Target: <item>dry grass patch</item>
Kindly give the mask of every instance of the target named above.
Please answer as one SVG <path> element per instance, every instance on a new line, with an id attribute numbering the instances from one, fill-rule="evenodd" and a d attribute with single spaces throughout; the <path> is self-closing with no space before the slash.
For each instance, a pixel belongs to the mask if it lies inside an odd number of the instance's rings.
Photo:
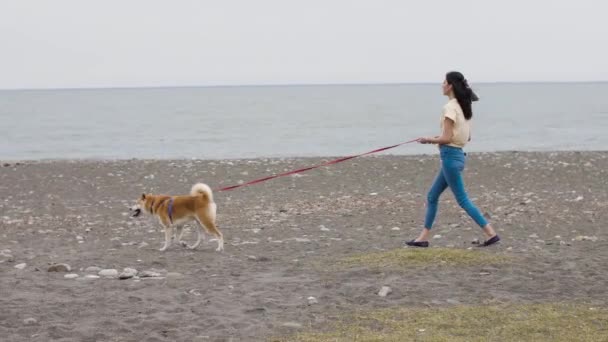
<path id="1" fill-rule="evenodd" d="M 509 257 L 494 254 L 478 250 L 470 250 L 450 248 L 428 248 L 422 249 L 403 248 L 386 251 L 360 254 L 344 258 L 337 261 L 336 266 L 346 267 L 361 266 L 365 266 L 375 268 L 404 268 L 410 266 L 437 265 L 455 266 L 458 265 L 477 265 L 500 264 L 508 261 Z"/>
<path id="2" fill-rule="evenodd" d="M 555 304 L 551 303 L 501 306 L 460 306 L 430 309 L 387 309 L 369 312 L 359 312 L 342 316 L 331 330 L 324 332 L 310 332 L 273 340 L 278 341 L 318 342 L 325 341 L 345 342 L 398 341 L 424 341 L 433 342 L 446 341 L 455 342 L 488 341 L 549 341 L 560 342 L 583 341 L 608 341 L 608 310 L 604 308 L 596 308 L 579 304 Z"/>

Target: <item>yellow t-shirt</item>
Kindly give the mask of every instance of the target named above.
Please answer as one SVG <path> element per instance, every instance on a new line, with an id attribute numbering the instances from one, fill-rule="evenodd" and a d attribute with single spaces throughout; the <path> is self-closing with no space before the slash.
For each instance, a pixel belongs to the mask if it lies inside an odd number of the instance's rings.
<path id="1" fill-rule="evenodd" d="M 471 128 L 470 120 L 466 120 L 461 107 L 456 99 L 450 99 L 444 106 L 442 111 L 440 127 L 442 133 L 443 131 L 444 122 L 446 117 L 454 121 L 453 134 L 451 142 L 447 145 L 455 147 L 463 148 L 469 140 Z"/>

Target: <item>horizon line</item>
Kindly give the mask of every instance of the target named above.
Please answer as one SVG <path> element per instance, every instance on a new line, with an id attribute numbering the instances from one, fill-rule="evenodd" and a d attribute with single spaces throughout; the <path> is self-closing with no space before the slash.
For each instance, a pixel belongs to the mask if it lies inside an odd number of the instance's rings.
<path id="1" fill-rule="evenodd" d="M 433 85 L 440 84 L 440 82 L 368 82 L 340 83 L 267 83 L 257 84 L 253 83 L 235 84 L 188 85 L 176 85 L 122 86 L 94 86 L 72 87 L 43 87 L 21 88 L 0 88 L 0 91 L 43 91 L 66 90 L 106 90 L 155 89 L 180 88 L 223 88 L 256 87 L 291 87 L 324 86 L 374 86 L 419 85 Z M 474 85 L 487 84 L 583 84 L 608 83 L 608 80 L 592 80 L 588 81 L 485 81 L 472 83 Z"/>

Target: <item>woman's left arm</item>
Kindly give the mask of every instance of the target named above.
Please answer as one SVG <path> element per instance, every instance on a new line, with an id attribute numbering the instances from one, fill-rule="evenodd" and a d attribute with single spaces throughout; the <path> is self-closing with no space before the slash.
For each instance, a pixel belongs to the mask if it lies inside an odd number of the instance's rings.
<path id="1" fill-rule="evenodd" d="M 436 144 L 443 145 L 451 143 L 453 137 L 453 133 L 454 121 L 451 119 L 446 117 L 444 120 L 442 135 L 438 137 L 426 138 L 420 138 L 419 142 L 427 144 Z"/>

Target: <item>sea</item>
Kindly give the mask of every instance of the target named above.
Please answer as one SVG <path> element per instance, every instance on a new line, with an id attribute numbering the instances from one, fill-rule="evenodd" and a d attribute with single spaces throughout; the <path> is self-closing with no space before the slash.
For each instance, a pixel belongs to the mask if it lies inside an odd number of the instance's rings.
<path id="1" fill-rule="evenodd" d="M 372 84 L 368 85 L 301 85 L 90 89 L 25 90 L 0 90 L 0 161 L 64 159 L 223 159 L 344 156 L 362 153 L 419 137 L 438 135 L 441 109 L 448 99 L 441 92 L 441 84 Z M 608 149 L 608 82 L 589 83 L 483 83 L 472 85 L 480 98 L 474 105 L 472 140 L 466 148 L 468 152 L 523 151 L 583 151 Z M 432 154 L 438 150 L 430 145 L 407 144 L 382 153 L 399 155 Z"/>

